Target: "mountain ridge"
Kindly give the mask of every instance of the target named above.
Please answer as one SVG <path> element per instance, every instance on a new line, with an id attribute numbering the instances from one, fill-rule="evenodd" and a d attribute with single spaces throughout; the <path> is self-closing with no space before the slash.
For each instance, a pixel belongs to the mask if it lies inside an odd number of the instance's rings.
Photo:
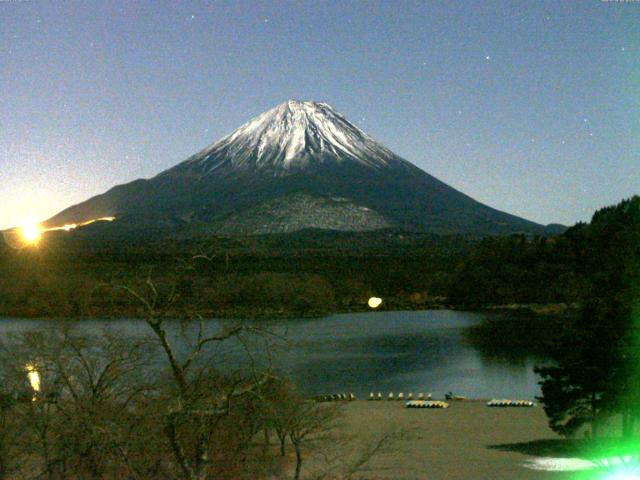
<path id="1" fill-rule="evenodd" d="M 47 221 L 48 225 L 76 223 L 92 218 L 115 216 L 114 228 L 123 221 L 146 229 L 156 222 L 206 225 L 211 234 L 248 235 L 261 233 L 289 231 L 293 228 L 321 228 L 328 225 L 343 230 L 363 231 L 384 226 L 408 230 L 447 234 L 466 233 L 485 235 L 519 233 L 545 235 L 544 226 L 492 208 L 477 201 L 439 180 L 391 151 L 351 123 L 327 103 L 289 100 L 259 115 L 184 161 L 152 177 L 117 186 L 102 194 L 64 210 Z M 256 226 L 255 212 L 278 204 L 278 223 L 260 225 L 253 231 L 242 226 L 244 212 Z M 287 199 L 299 199 L 304 194 L 307 207 L 300 210 L 300 201 L 287 211 Z M 343 198 L 348 202 L 335 209 L 331 203 L 331 198 Z M 303 210 L 308 213 L 304 221 L 292 220 Z M 230 217 L 239 228 L 235 230 L 227 228 Z M 331 211 L 340 218 L 327 219 Z M 372 211 L 370 216 L 354 213 Z M 309 205 L 319 205 L 317 213 Z M 287 214 L 292 221 L 287 226 Z"/>

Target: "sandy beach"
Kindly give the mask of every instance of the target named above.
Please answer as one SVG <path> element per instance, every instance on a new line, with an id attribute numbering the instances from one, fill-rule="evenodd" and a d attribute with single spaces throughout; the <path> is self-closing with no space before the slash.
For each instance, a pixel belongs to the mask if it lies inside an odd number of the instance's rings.
<path id="1" fill-rule="evenodd" d="M 372 440 L 391 430 L 403 430 L 402 436 L 393 443 L 393 447 L 378 454 L 356 477 L 370 479 L 427 479 L 431 480 L 496 479 L 522 480 L 533 479 L 564 479 L 575 478 L 575 472 L 551 472 L 524 467 L 527 463 L 552 460 L 540 453 L 540 446 L 561 438 L 549 429 L 543 409 L 539 406 L 532 408 L 488 408 L 485 401 L 463 401 L 451 402 L 449 409 L 408 409 L 400 401 L 365 401 L 361 400 L 345 404 L 341 427 L 344 436 L 353 435 L 343 450 L 351 455 L 367 440 Z"/>

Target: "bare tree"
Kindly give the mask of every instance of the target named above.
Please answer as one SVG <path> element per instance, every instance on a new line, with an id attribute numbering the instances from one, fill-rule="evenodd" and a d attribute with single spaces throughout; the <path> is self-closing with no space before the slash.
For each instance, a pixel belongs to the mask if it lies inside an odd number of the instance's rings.
<path id="1" fill-rule="evenodd" d="M 11 341 L 3 340 L 0 361 L 0 480 L 16 472 L 23 478 L 113 478 L 140 479 L 183 478 L 188 480 L 260 478 L 284 471 L 287 462 L 286 445 L 289 441 L 295 453 L 295 478 L 300 479 L 304 459 L 331 438 L 338 411 L 336 405 L 320 405 L 302 397 L 288 381 L 274 376 L 268 365 L 259 368 L 249 343 L 259 334 L 268 341 L 273 341 L 274 333 L 238 322 L 209 325 L 198 315 L 188 316 L 183 322 L 185 339 L 179 339 L 175 324 L 165 318 L 178 297 L 173 289 L 162 295 L 148 278 L 143 288 L 117 287 L 118 291 L 131 295 L 143 305 L 150 335 L 128 337 L 117 332 L 88 333 L 75 323 L 53 324 L 51 328 L 27 333 Z M 236 361 L 239 353 L 249 364 L 231 368 L 217 349 L 232 342 Z M 280 449 L 269 449 L 269 431 L 276 432 Z M 29 375 L 37 373 L 37 385 L 29 383 Z M 261 431 L 266 435 L 262 444 Z"/>
<path id="2" fill-rule="evenodd" d="M 336 404 L 320 404 L 314 401 L 308 400 L 301 397 L 297 398 L 293 397 L 289 399 L 289 416 L 287 430 L 296 455 L 296 462 L 294 479 L 299 480 L 302 468 L 304 450 L 312 448 L 319 443 L 328 440 L 335 427 L 335 421 L 338 416 L 339 412 L 338 408 Z"/>
<path id="3" fill-rule="evenodd" d="M 15 369 L 11 362 L 0 362 L 0 374 L 2 381 L 0 388 L 0 480 L 7 478 L 16 470 L 20 468 L 20 447 L 15 440 L 19 437 L 20 429 L 17 419 L 17 412 L 22 404 L 30 402 L 31 398 L 31 391 L 24 381 L 26 372 Z"/>
<path id="4" fill-rule="evenodd" d="M 279 453 L 282 458 L 286 455 L 286 441 L 289 434 L 292 417 L 296 412 L 298 398 L 294 391 L 293 387 L 287 380 L 278 378 L 272 381 L 264 395 L 265 411 L 264 427 L 267 432 L 268 439 L 268 430 L 273 430 L 278 438 L 279 446 Z"/>
<path id="5" fill-rule="evenodd" d="M 97 478 L 104 475 L 124 471 L 127 467 L 132 419 L 139 417 L 136 410 L 148 391 L 143 374 L 151 356 L 147 343 L 140 341 L 126 341 L 107 334 L 99 335 L 81 334 L 63 324 L 55 324 L 55 328 L 44 331 L 28 333 L 3 346 L 3 364 L 9 365 L 22 382 L 27 382 L 27 374 L 32 378 L 26 400 L 14 414 L 22 429 L 21 448 L 25 455 L 40 459 L 42 474 L 45 478 L 66 478 L 70 472 Z"/>
<path id="6" fill-rule="evenodd" d="M 383 454 L 395 451 L 397 441 L 405 437 L 410 430 L 389 428 L 373 438 L 361 441 L 358 449 L 356 453 L 349 461 L 345 463 L 340 477 L 346 480 L 357 478 L 358 473 L 366 469 L 373 459 Z"/>
<path id="7" fill-rule="evenodd" d="M 242 334 L 256 332 L 265 333 L 259 329 L 241 324 L 229 326 L 214 334 L 206 334 L 204 319 L 195 315 L 191 321 L 196 323 L 197 335 L 188 352 L 181 355 L 170 341 L 163 312 L 171 309 L 179 298 L 174 288 L 163 297 L 149 277 L 146 281 L 144 291 L 122 286 L 117 287 L 137 299 L 145 309 L 145 321 L 156 337 L 170 368 L 170 383 L 165 393 L 167 407 L 163 422 L 163 431 L 174 459 L 183 477 L 189 480 L 202 480 L 207 478 L 212 467 L 211 447 L 216 442 L 215 435 L 223 419 L 229 415 L 233 404 L 247 397 L 257 397 L 272 377 L 268 370 L 260 374 L 254 369 L 246 375 L 233 377 L 220 375 L 215 367 L 201 366 L 198 361 L 208 348 L 232 339 L 239 339 Z"/>

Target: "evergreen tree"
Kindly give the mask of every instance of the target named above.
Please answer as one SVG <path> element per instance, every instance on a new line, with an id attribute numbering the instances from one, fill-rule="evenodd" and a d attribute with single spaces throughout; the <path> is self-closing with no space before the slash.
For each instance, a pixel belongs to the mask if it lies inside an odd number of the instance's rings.
<path id="1" fill-rule="evenodd" d="M 636 410 L 635 405 L 640 404 L 640 340 L 640 319 L 638 306 L 640 278 L 640 197 L 636 197 L 596 212 L 590 225 L 580 227 L 579 231 L 568 231 L 566 235 L 581 249 L 583 274 L 589 279 L 588 295 L 583 300 L 580 312 L 567 326 L 556 346 L 553 356 L 554 365 L 536 368 L 541 377 L 542 400 L 551 428 L 562 434 L 570 434 L 586 423 L 591 424 L 594 436 L 598 434 L 599 420 L 609 415 L 619 413 L 623 415 L 623 435 L 633 435 Z"/>

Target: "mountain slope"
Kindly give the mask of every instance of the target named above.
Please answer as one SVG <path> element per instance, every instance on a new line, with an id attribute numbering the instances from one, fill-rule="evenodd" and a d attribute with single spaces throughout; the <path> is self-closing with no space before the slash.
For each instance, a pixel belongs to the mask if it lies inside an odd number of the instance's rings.
<path id="1" fill-rule="evenodd" d="M 139 180 L 115 187 L 107 192 L 63 211 L 48 221 L 47 225 L 61 225 L 106 216 L 116 216 L 118 221 L 142 228 L 160 224 L 187 227 L 191 225 L 205 226 L 209 232 L 222 234 L 247 234 L 291 231 L 301 228 L 320 228 L 361 231 L 389 227 L 436 233 L 505 234 L 517 232 L 544 234 L 543 226 L 494 209 L 478 202 L 442 182 L 391 152 L 348 121 L 326 103 L 288 101 L 260 115 L 194 156 L 148 180 Z"/>

